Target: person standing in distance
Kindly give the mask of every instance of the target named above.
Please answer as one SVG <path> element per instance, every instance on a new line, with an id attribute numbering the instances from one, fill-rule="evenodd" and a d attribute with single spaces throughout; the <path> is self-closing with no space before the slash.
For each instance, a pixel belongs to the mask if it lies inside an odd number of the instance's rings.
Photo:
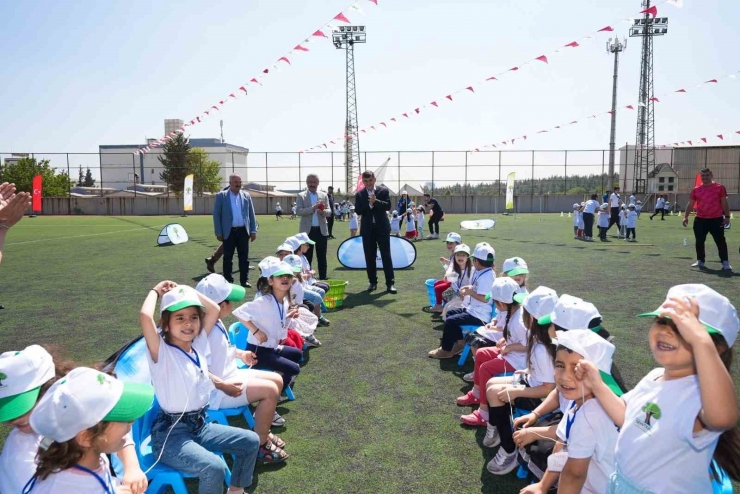
<path id="1" fill-rule="evenodd" d="M 726 189 L 722 184 L 713 181 L 713 173 L 709 168 L 705 168 L 700 171 L 702 184 L 692 190 L 685 212 L 682 224 L 687 227 L 690 213 L 695 202 L 697 211 L 693 226 L 697 261 L 690 266 L 705 269 L 705 241 L 708 233 L 712 235 L 717 247 L 722 266 L 722 270 L 731 271 L 727 245 L 724 234 L 724 229 L 730 220 L 730 211 Z"/>
<path id="2" fill-rule="evenodd" d="M 328 239 L 336 239 L 333 235 L 334 217 L 333 210 L 334 212 L 335 204 L 333 192 L 333 186 L 329 186 L 327 189 L 327 196 L 329 201 L 330 209 L 331 214 L 327 215 Z"/>
<path id="3" fill-rule="evenodd" d="M 620 187 L 616 186 L 613 191 L 609 197 L 610 213 L 610 218 L 609 225 L 606 232 L 615 224 L 617 225 L 618 235 L 621 226 L 620 215 L 620 207 L 622 203 L 619 193 L 620 191 Z"/>
<path id="4" fill-rule="evenodd" d="M 250 194 L 242 189 L 242 179 L 239 174 L 230 174 L 229 179 L 229 189 L 220 191 L 216 196 L 213 214 L 213 221 L 217 240 L 223 243 L 223 275 L 230 284 L 234 282 L 232 274 L 234 250 L 237 250 L 241 285 L 250 289 L 252 285 L 248 282 L 249 266 L 249 243 L 255 241 L 257 234 L 257 224 L 253 205 Z"/>
<path id="5" fill-rule="evenodd" d="M 424 198 L 427 208 L 426 208 L 430 213 L 430 218 L 428 222 L 430 234 L 427 239 L 439 239 L 439 225 L 444 213 L 438 201 L 428 193 L 424 194 Z"/>
<path id="6" fill-rule="evenodd" d="M 316 252 L 319 276 L 321 280 L 327 280 L 327 242 L 329 235 L 327 225 L 327 218 L 333 215 L 327 194 L 318 190 L 319 178 L 316 174 L 309 174 L 306 179 L 307 189 L 297 195 L 297 213 L 300 217 L 299 232 L 305 232 L 316 245 L 311 245 L 305 255 L 308 262 L 312 265 L 314 252 Z"/>
<path id="7" fill-rule="evenodd" d="M 365 188 L 355 194 L 355 212 L 361 216 L 360 234 L 362 238 L 363 247 L 369 284 L 368 290 L 373 291 L 377 289 L 376 249 L 380 251 L 385 277 L 387 291 L 393 294 L 397 293 L 394 283 L 394 273 L 390 245 L 390 224 L 387 213 L 391 208 L 389 189 L 381 186 L 375 187 L 376 177 L 372 171 L 364 171 L 361 176 Z"/>

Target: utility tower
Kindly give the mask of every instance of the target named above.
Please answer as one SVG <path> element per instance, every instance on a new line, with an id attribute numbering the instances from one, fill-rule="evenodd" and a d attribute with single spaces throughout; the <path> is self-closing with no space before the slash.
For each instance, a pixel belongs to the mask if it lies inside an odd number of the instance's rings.
<path id="1" fill-rule="evenodd" d="M 340 26 L 338 31 L 332 31 L 332 40 L 335 47 L 346 51 L 346 111 L 345 134 L 345 193 L 350 194 L 356 189 L 357 181 L 361 168 L 358 129 L 357 104 L 355 77 L 354 45 L 358 43 L 366 43 L 366 37 L 365 26 Z"/>
<path id="2" fill-rule="evenodd" d="M 650 5 L 650 0 L 643 0 L 642 5 L 646 11 L 643 19 L 635 19 L 634 24 L 630 29 L 630 37 L 642 37 L 642 55 L 640 79 L 637 127 L 635 145 L 635 155 L 633 177 L 633 192 L 637 194 L 645 194 L 647 190 L 647 174 L 655 168 L 654 111 L 653 62 L 653 36 L 664 36 L 667 32 L 668 18 L 656 18 L 651 16 Z"/>
<path id="3" fill-rule="evenodd" d="M 616 113 L 617 97 L 618 79 L 619 53 L 626 50 L 627 44 L 626 38 L 623 43 L 616 37 L 613 41 L 610 37 L 606 45 L 607 53 L 614 53 L 614 64 L 613 85 L 612 98 L 611 121 L 610 141 L 609 146 L 609 162 L 608 175 L 610 182 L 613 178 L 615 165 L 615 144 L 616 122 Z M 611 189 L 612 184 L 608 184 Z"/>

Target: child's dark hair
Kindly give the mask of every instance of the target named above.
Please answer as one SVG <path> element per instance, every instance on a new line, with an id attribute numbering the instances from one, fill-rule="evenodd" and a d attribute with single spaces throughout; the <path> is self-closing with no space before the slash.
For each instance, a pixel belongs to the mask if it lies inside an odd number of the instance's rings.
<path id="1" fill-rule="evenodd" d="M 260 277 L 257 282 L 257 286 L 256 287 L 257 291 L 261 293 L 263 295 L 271 294 L 272 292 L 272 288 L 269 284 L 269 282 L 268 278 L 264 277 Z"/>
<path id="2" fill-rule="evenodd" d="M 468 256 L 465 266 L 464 271 L 460 268 L 458 264 L 453 260 L 452 265 L 454 271 L 458 274 L 461 279 L 467 274 L 468 276 L 472 270 L 472 261 L 470 256 Z M 454 259 L 454 255 L 453 258 Z"/>
<path id="3" fill-rule="evenodd" d="M 522 318 L 525 326 L 529 329 L 528 333 L 527 350 L 527 365 L 530 370 L 532 369 L 532 363 L 531 359 L 534 347 L 538 343 L 544 344 L 553 362 L 555 359 L 556 350 L 549 334 L 549 324 L 542 325 L 538 323 L 536 318 L 533 318 L 526 308 L 522 307 Z"/>
<path id="4" fill-rule="evenodd" d="M 506 303 L 507 308 L 507 312 L 505 325 L 503 329 L 503 335 L 504 339 L 508 340 L 509 335 L 509 331 L 508 329 L 511 318 L 513 314 L 520 308 L 520 304 L 514 301 L 511 303 Z"/>
<path id="5" fill-rule="evenodd" d="M 490 267 L 492 267 L 494 265 L 494 261 L 493 259 L 489 260 L 483 260 L 479 258 L 476 257 L 475 259 L 483 266 L 487 268 Z"/>
<path id="6" fill-rule="evenodd" d="M 170 335 L 168 330 L 169 328 L 171 316 L 175 313 L 168 310 L 164 310 L 159 321 L 159 326 L 162 330 L 162 336 L 165 342 L 170 342 Z M 198 334 L 202 328 L 203 323 L 205 315 L 203 308 L 194 305 L 200 321 L 200 326 Z"/>
<path id="7" fill-rule="evenodd" d="M 61 443 L 53 442 L 48 449 L 39 448 L 36 458 L 37 467 L 33 478 L 44 480 L 53 473 L 69 469 L 80 461 L 86 452 L 85 448 L 79 445 L 75 437 L 65 442 Z M 91 435 L 91 443 L 103 435 L 111 422 L 100 422 L 87 430 Z"/>

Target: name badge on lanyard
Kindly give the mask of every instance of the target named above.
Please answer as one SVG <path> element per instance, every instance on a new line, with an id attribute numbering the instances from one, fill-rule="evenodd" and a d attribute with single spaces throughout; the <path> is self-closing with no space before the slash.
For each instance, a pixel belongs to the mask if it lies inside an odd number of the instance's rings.
<path id="1" fill-rule="evenodd" d="M 212 382 L 203 370 L 201 366 L 199 354 L 197 352 L 194 348 L 192 350 L 195 357 L 192 356 L 181 348 L 170 343 L 165 342 L 165 343 L 181 352 L 198 370 L 198 379 L 197 388 L 198 394 L 202 396 L 210 394 L 211 391 L 214 387 Z"/>
<path id="2" fill-rule="evenodd" d="M 284 312 L 285 312 L 284 306 L 282 303 L 278 302 L 277 298 L 273 295 L 273 298 L 276 304 L 278 311 L 281 323 L 281 327 L 285 329 L 285 316 Z"/>
<path id="3" fill-rule="evenodd" d="M 232 345 L 228 335 L 225 329 L 222 324 L 217 322 L 216 325 L 220 331 L 223 335 L 227 344 L 227 349 L 226 360 L 228 364 L 236 358 L 236 346 Z"/>

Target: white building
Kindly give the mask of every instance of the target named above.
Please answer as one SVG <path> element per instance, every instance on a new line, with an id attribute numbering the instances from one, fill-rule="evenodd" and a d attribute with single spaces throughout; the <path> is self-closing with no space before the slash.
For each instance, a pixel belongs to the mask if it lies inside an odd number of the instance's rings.
<path id="1" fill-rule="evenodd" d="M 165 185 L 164 181 L 159 177 L 164 168 L 158 159 L 163 153 L 162 147 L 152 148 L 147 154 L 135 154 L 133 152 L 148 146 L 144 144 L 99 145 L 100 159 L 100 186 L 124 190 L 135 184 L 135 174 L 139 177 L 138 182 L 149 185 Z M 229 175 L 233 173 L 240 173 L 242 177 L 246 179 L 248 149 L 237 145 L 226 143 L 214 138 L 191 138 L 189 141 L 191 148 L 202 148 L 209 154 L 209 159 L 217 161 L 221 164 L 220 173 L 223 187 L 227 185 Z"/>
<path id="2" fill-rule="evenodd" d="M 165 119 L 164 123 L 165 125 L 165 135 L 169 135 L 173 132 L 179 129 L 184 125 L 184 121 L 180 119 Z"/>

